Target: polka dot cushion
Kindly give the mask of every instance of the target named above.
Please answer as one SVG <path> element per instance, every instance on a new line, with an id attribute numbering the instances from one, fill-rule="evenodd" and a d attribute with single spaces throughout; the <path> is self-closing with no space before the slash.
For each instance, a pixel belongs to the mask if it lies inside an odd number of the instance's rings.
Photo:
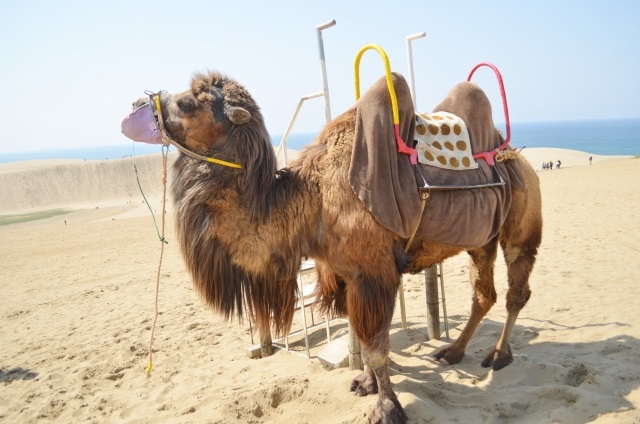
<path id="1" fill-rule="evenodd" d="M 445 169 L 460 170 L 478 169 L 478 163 L 473 159 L 468 131 L 466 125 L 461 118 L 446 112 L 438 112 L 434 113 L 416 113 L 416 137 L 419 162 L 425 164 Z"/>

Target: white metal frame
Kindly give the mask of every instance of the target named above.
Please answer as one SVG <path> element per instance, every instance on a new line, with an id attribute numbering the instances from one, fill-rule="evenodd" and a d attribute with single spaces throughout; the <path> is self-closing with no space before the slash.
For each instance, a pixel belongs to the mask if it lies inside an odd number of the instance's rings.
<path id="1" fill-rule="evenodd" d="M 320 97 L 324 97 L 325 109 L 325 115 L 326 123 L 331 122 L 331 117 L 329 91 L 327 78 L 323 39 L 322 35 L 322 31 L 336 25 L 336 21 L 333 20 L 317 26 L 317 31 L 319 54 L 321 69 L 321 73 L 323 89 L 321 92 L 317 92 L 301 97 L 301 98 L 284 134 L 276 153 L 276 157 L 280 157 L 282 151 L 283 167 L 288 165 L 287 147 L 286 143 L 303 103 L 308 100 Z"/>
<path id="2" fill-rule="evenodd" d="M 324 97 L 326 123 L 331 122 L 331 117 L 329 93 L 326 68 L 322 31 L 336 25 L 336 21 L 332 20 L 316 27 L 317 31 L 320 64 L 321 66 L 321 78 L 323 89 L 321 92 L 317 92 L 301 97 L 301 98 L 288 125 L 276 153 L 277 158 L 282 152 L 282 161 L 284 167 L 288 164 L 287 140 L 296 121 L 299 112 L 304 102 L 308 100 L 320 97 Z M 302 314 L 303 330 L 296 331 L 288 334 L 284 337 L 285 347 L 289 352 L 298 353 L 289 350 L 289 336 L 295 335 L 303 331 L 307 358 L 310 358 L 310 352 L 308 334 L 308 330 L 322 324 L 315 324 L 312 311 L 312 326 L 307 326 L 306 308 L 315 300 L 312 293 L 305 293 L 302 278 L 315 272 L 315 263 L 311 261 L 302 262 L 298 277 L 298 286 L 300 295 L 299 304 Z M 327 342 L 331 340 L 329 321 L 330 317 L 328 315 L 324 317 L 324 324 L 326 328 Z"/>

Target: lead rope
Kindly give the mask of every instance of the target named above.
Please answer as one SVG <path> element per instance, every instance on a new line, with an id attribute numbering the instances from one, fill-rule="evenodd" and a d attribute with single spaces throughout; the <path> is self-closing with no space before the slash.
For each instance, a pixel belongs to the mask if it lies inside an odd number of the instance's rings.
<path id="1" fill-rule="evenodd" d="M 431 194 L 427 191 L 421 191 L 420 193 L 421 201 L 421 205 L 420 220 L 416 226 L 407 243 L 405 247 L 405 253 L 407 253 L 408 252 L 411 245 L 419 227 L 422 220 L 422 218 L 426 205 L 427 201 Z"/>
<path id="2" fill-rule="evenodd" d="M 160 238 L 161 242 L 161 246 L 159 262 L 157 273 L 155 299 L 155 305 L 154 318 L 150 336 L 149 351 L 149 362 L 146 371 L 147 377 L 150 376 L 153 366 L 153 347 L 154 337 L 158 315 L 158 307 L 159 291 L 160 275 L 164 250 L 164 245 L 168 243 L 165 239 L 165 226 L 166 204 L 167 169 L 168 146 L 164 144 L 162 148 L 163 166 L 163 176 L 162 180 L 163 184 L 162 214 L 161 227 L 161 233 Z"/>

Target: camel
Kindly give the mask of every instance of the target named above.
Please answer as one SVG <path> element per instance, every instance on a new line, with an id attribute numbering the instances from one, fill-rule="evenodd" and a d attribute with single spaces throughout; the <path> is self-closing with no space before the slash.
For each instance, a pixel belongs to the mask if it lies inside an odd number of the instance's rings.
<path id="1" fill-rule="evenodd" d="M 351 327 L 361 344 L 364 371 L 354 378 L 350 388 L 358 397 L 378 393 L 378 400 L 370 417 L 371 422 L 404 423 L 407 417 L 392 388 L 387 363 L 390 346 L 389 334 L 396 297 L 403 272 L 416 273 L 431 265 L 464 251 L 470 256 L 473 297 L 470 317 L 458 339 L 435 354 L 436 360 L 454 365 L 462 359 L 466 346 L 479 323 L 496 301 L 493 268 L 499 243 L 508 267 L 507 319 L 501 336 L 482 363 L 497 371 L 513 361 L 509 340 L 517 317 L 530 296 L 529 279 L 541 239 L 542 223 L 539 184 L 534 169 L 522 158 L 512 159 L 521 166 L 525 189 L 510 188 L 511 202 L 498 233 L 482 246 L 455 246 L 430 241 L 426 232 L 428 216 L 420 220 L 412 244 L 406 249 L 407 237 L 398 236 L 377 221 L 352 189 L 348 177 L 358 111 L 355 106 L 331 121 L 288 167 L 278 170 L 276 157 L 259 107 L 246 88 L 231 78 L 215 71 L 193 75 L 190 90 L 177 94 L 160 93 L 151 99 L 140 99 L 134 107 L 148 103 L 158 116 L 160 128 L 182 153 L 174 162 L 172 192 L 175 210 L 176 231 L 184 261 L 196 288 L 205 303 L 228 319 L 248 313 L 263 335 L 273 329 L 278 336 L 290 330 L 297 294 L 296 277 L 303 258 L 314 258 L 317 267 L 319 304 L 323 308 L 348 317 Z"/>

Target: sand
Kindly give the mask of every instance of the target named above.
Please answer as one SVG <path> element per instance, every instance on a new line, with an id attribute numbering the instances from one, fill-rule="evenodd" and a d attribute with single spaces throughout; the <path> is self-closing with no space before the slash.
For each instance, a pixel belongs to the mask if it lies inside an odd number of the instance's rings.
<path id="1" fill-rule="evenodd" d="M 151 216 L 138 191 L 131 158 L 106 161 L 0 165 L 0 216 L 62 208 L 70 211 L 60 216 L 0 226 L 0 320 L 0 422 L 255 423 L 365 423 L 376 396 L 358 398 L 349 393 L 349 381 L 359 373 L 345 368 L 326 370 L 315 356 L 323 346 L 323 328 L 313 331 L 312 359 L 282 350 L 265 359 L 248 359 L 247 349 L 252 343 L 248 321 L 227 323 L 205 308 L 193 290 L 176 246 L 172 212 L 167 213 L 167 243 L 161 273 L 153 370 L 148 378 L 145 373 L 155 302 L 155 291 L 160 245 Z M 480 361 L 497 340 L 505 319 L 504 298 L 507 284 L 504 263 L 498 259 L 495 282 L 500 299 L 477 330 L 460 365 L 445 366 L 433 361 L 432 354 L 450 340 L 428 340 L 423 276 L 405 276 L 408 330 L 402 330 L 397 307 L 391 337 L 390 372 L 395 391 L 413 423 L 640 423 L 640 165 L 640 159 L 604 157 L 557 149 L 526 149 L 522 152 L 535 164 L 560 159 L 564 169 L 538 172 L 543 192 L 544 238 L 531 280 L 533 295 L 517 321 L 512 342 L 515 362 L 497 373 L 480 367 Z M 459 255 L 443 263 L 451 340 L 458 335 L 469 315 L 471 293 L 466 255 Z M 135 158 L 143 186 L 156 213 L 161 210 L 160 155 Z M 344 322 L 333 321 L 332 337 L 344 333 Z M 298 338 L 292 346 L 299 353 L 304 346 Z"/>

